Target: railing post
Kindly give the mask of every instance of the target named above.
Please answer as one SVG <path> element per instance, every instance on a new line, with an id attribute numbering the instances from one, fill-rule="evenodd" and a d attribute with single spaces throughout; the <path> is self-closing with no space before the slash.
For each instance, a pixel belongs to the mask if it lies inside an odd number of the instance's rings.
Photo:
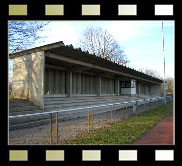
<path id="1" fill-rule="evenodd" d="M 52 113 L 50 113 L 50 144 L 52 144 Z"/>
<path id="2" fill-rule="evenodd" d="M 126 119 L 128 116 L 127 112 L 128 108 L 127 110 L 128 107 L 128 104 L 126 102 Z"/>
<path id="3" fill-rule="evenodd" d="M 58 123 L 58 112 L 56 112 L 56 142 L 58 145 L 59 137 L 59 131 L 58 126 L 59 128 Z"/>
<path id="4" fill-rule="evenodd" d="M 138 115 L 138 101 L 136 101 L 136 115 Z"/>
<path id="5" fill-rule="evenodd" d="M 146 98 L 145 107 L 146 111 L 148 111 L 148 100 Z"/>
<path id="6" fill-rule="evenodd" d="M 88 133 L 90 129 L 90 123 L 89 125 L 90 121 L 89 116 L 90 108 L 88 108 Z"/>
<path id="7" fill-rule="evenodd" d="M 93 129 L 93 107 L 92 109 L 92 131 Z"/>
<path id="8" fill-rule="evenodd" d="M 113 103 L 113 107 L 112 111 L 113 109 L 113 114 L 112 118 L 114 119 L 115 118 L 114 113 L 115 109 L 115 105 Z"/>
<path id="9" fill-rule="evenodd" d="M 111 117 L 110 121 L 111 119 L 111 125 L 112 123 L 112 104 L 111 107 L 111 116 L 110 119 Z"/>
<path id="10" fill-rule="evenodd" d="M 146 111 L 148 111 L 148 99 L 145 101 L 147 101 L 146 104 Z"/>

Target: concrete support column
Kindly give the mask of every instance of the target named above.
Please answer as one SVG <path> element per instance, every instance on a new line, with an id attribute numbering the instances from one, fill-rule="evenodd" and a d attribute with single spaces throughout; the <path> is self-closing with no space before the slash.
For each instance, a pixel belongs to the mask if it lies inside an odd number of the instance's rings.
<path id="1" fill-rule="evenodd" d="M 151 96 L 151 86 L 149 84 L 149 93 Z"/>
<path id="2" fill-rule="evenodd" d="M 61 77 L 60 85 L 61 89 L 61 94 L 65 94 L 66 92 L 66 88 L 64 87 L 66 87 L 65 83 L 66 75 L 65 77 L 66 73 L 65 71 L 60 71 Z"/>
<path id="3" fill-rule="evenodd" d="M 49 69 L 49 94 L 53 94 L 53 70 L 51 69 Z"/>
<path id="4" fill-rule="evenodd" d="M 54 71 L 56 72 L 56 94 L 59 94 L 60 92 L 60 88 L 59 84 L 60 80 L 60 75 L 59 70 Z"/>
<path id="5" fill-rule="evenodd" d="M 147 96 L 149 93 L 149 86 L 147 84 Z"/>
<path id="6" fill-rule="evenodd" d="M 112 94 L 112 79 L 110 79 L 109 82 L 109 93 Z"/>
<path id="7" fill-rule="evenodd" d="M 139 85 L 139 96 L 141 94 L 140 89 L 140 82 Z"/>
<path id="8" fill-rule="evenodd" d="M 87 80 L 88 80 L 87 85 L 87 91 L 89 95 L 91 92 L 91 77 L 92 76 L 88 75 Z"/>
<path id="9" fill-rule="evenodd" d="M 101 94 L 101 76 L 97 76 L 96 79 L 96 90 L 97 96 L 100 96 Z"/>
<path id="10" fill-rule="evenodd" d="M 93 93 L 93 76 L 91 74 L 91 80 L 90 85 L 91 89 L 90 87 L 91 90 L 91 93 Z"/>
<path id="11" fill-rule="evenodd" d="M 114 90 L 116 95 L 119 95 L 119 80 L 115 80 L 115 89 Z"/>
<path id="12" fill-rule="evenodd" d="M 72 73 L 72 93 L 75 94 L 76 94 L 76 82 L 77 84 L 76 79 L 76 73 Z"/>
<path id="13" fill-rule="evenodd" d="M 73 96 L 72 95 L 72 72 L 71 71 L 67 71 L 66 74 L 66 92 L 69 97 Z"/>
<path id="14" fill-rule="evenodd" d="M 81 94 L 81 74 L 79 72 L 77 75 L 77 94 Z"/>

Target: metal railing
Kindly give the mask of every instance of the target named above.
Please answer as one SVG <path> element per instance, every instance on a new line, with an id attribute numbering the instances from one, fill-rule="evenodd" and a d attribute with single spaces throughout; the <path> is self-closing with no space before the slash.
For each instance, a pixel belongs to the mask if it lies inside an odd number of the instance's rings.
<path id="1" fill-rule="evenodd" d="M 93 113 L 94 109 L 104 107 L 109 107 L 110 105 L 110 122 L 112 125 L 112 117 L 113 107 L 117 105 L 124 105 L 124 107 L 120 107 L 120 109 L 123 108 L 127 109 L 126 110 L 126 117 L 128 116 L 127 113 L 127 111 L 128 107 L 135 106 L 148 103 L 151 102 L 155 102 L 160 100 L 164 100 L 164 97 L 156 97 L 154 98 L 148 98 L 137 100 L 120 102 L 105 104 L 98 105 L 92 106 L 83 107 L 79 108 L 65 109 L 53 111 L 39 113 L 29 114 L 13 116 L 9 116 L 9 119 L 21 118 L 25 117 L 38 116 L 45 115 L 49 115 L 50 123 L 49 122 L 50 128 L 50 144 L 52 144 L 52 114 L 56 114 L 56 143 L 58 143 L 58 139 L 59 135 L 58 130 L 59 132 L 58 125 L 58 114 L 63 112 L 67 112 L 79 110 L 88 110 L 88 133 L 90 130 L 90 112 L 92 109 L 92 123 L 91 125 L 93 129 Z M 138 114 L 137 112 L 136 110 L 136 114 Z M 108 110 L 107 112 L 109 112 Z"/>

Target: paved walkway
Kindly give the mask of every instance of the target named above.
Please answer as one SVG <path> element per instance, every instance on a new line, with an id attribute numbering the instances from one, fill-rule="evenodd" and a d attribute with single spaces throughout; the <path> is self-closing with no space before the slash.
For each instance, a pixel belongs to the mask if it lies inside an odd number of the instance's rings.
<path id="1" fill-rule="evenodd" d="M 171 114 L 169 115 L 161 121 L 155 126 L 144 136 L 140 139 L 135 142 L 134 144 L 148 144 L 157 145 L 162 144 L 164 145 L 173 144 L 173 114 Z"/>

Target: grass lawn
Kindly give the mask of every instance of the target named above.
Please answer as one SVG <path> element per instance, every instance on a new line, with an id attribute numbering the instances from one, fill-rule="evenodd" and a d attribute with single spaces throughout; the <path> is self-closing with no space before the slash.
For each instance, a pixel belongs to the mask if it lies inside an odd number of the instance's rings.
<path id="1" fill-rule="evenodd" d="M 168 104 L 160 106 L 160 107 L 154 109 L 147 112 L 145 112 L 137 116 L 131 117 L 127 119 L 121 121 L 114 124 L 109 127 L 89 132 L 89 133 L 82 134 L 75 139 L 74 140 L 61 143 L 62 144 L 113 144 L 131 144 L 146 133 L 149 130 L 157 123 L 172 112 L 173 110 L 173 103 L 168 103 Z"/>

